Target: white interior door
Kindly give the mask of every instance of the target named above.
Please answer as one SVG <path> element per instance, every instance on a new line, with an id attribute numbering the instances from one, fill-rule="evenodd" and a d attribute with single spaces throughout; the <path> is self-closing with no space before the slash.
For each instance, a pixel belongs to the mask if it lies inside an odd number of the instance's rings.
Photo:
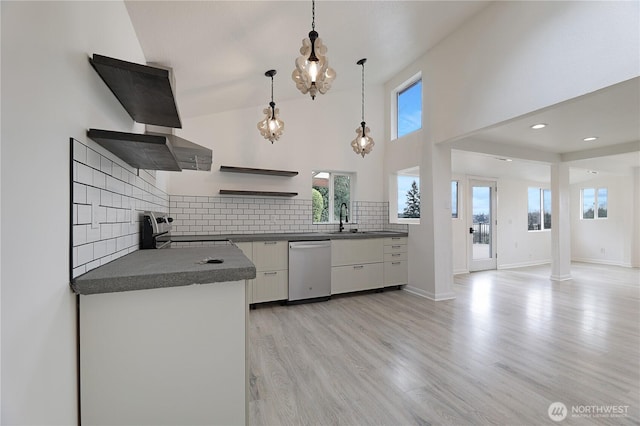
<path id="1" fill-rule="evenodd" d="M 492 269 L 496 269 L 497 265 L 496 258 L 496 223 L 496 181 L 470 180 L 469 183 L 469 231 L 468 237 L 469 251 L 469 271 L 476 271 Z"/>

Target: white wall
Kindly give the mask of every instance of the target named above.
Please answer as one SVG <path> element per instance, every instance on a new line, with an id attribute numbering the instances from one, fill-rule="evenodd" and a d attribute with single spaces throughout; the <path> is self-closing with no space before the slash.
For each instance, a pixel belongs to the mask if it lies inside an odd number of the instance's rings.
<path id="1" fill-rule="evenodd" d="M 498 269 L 524 266 L 551 262 L 551 230 L 535 231 L 528 231 L 528 187 L 549 189 L 549 184 L 529 181 L 524 181 L 509 179 L 499 179 L 498 184 L 497 217 L 498 221 L 497 236 L 497 250 L 498 254 L 497 263 Z"/>
<path id="2" fill-rule="evenodd" d="M 573 1 L 559 2 L 494 2 L 422 58 L 423 76 L 428 75 L 428 84 L 424 85 L 425 97 L 429 104 L 432 139 L 437 143 L 543 108 L 637 76 L 640 71 L 638 28 L 640 24 L 640 2 Z"/>
<path id="3" fill-rule="evenodd" d="M 453 174 L 452 180 L 458 180 L 458 218 L 452 218 L 452 255 L 453 273 L 456 274 L 469 272 L 468 265 L 468 235 L 469 221 L 467 213 L 468 184 L 467 175 Z"/>
<path id="4" fill-rule="evenodd" d="M 571 252 L 572 260 L 632 267 L 632 246 L 634 242 L 634 216 L 638 215 L 634 208 L 634 199 L 640 197 L 638 190 L 634 185 L 632 176 L 599 176 L 596 178 L 571 185 Z M 581 220 L 581 196 L 580 192 L 582 188 L 608 188 L 608 217 L 605 219 Z"/>
<path id="5" fill-rule="evenodd" d="M 169 193 L 177 195 L 217 195 L 220 189 L 283 191 L 298 192 L 301 199 L 311 199 L 311 171 L 316 170 L 347 171 L 356 173 L 357 185 L 356 200 L 383 201 L 383 176 L 381 172 L 384 154 L 382 86 L 367 86 L 365 119 L 376 144 L 372 152 L 363 158 L 352 150 L 350 143 L 356 136 L 355 130 L 361 121 L 361 91 L 330 92 L 325 95 L 320 95 L 313 101 L 307 96 L 300 95 L 298 99 L 279 102 L 276 95 L 276 103 L 286 127 L 281 138 L 272 144 L 261 136 L 256 125 L 264 116 L 262 112 L 264 106 L 183 119 L 183 129 L 175 132 L 182 137 L 213 149 L 213 160 L 212 173 L 185 171 L 168 176 Z M 276 177 L 219 172 L 219 165 L 299 171 L 298 175 L 292 178 Z"/>
<path id="6" fill-rule="evenodd" d="M 88 63 L 88 58 L 93 52 L 137 62 L 145 61 L 123 2 L 3 2 L 1 32 L 2 46 L 2 161 L 1 165 L 2 229 L 1 313 L 2 317 L 2 424 L 75 424 L 77 418 L 75 298 L 69 287 L 69 181 L 70 137 L 86 140 L 85 131 L 90 127 L 127 131 L 138 128 Z"/>

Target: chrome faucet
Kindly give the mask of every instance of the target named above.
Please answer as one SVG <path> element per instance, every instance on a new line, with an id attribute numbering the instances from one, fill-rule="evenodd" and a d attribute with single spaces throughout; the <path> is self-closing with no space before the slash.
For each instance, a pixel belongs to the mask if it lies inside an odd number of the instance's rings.
<path id="1" fill-rule="evenodd" d="M 348 208 L 347 204 L 343 202 L 340 206 L 340 215 L 339 232 L 342 232 L 344 229 L 343 218 L 342 214 L 343 210 L 343 206 L 345 209 L 345 218 L 347 223 L 349 222 L 348 215 Z"/>

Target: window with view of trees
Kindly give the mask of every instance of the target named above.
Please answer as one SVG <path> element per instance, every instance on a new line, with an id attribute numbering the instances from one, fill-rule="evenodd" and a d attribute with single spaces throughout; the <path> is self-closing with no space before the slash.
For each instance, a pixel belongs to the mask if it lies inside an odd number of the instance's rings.
<path id="1" fill-rule="evenodd" d="M 528 230 L 531 231 L 544 230 L 551 229 L 551 189 L 534 188 L 530 187 L 528 190 Z"/>
<path id="2" fill-rule="evenodd" d="M 339 221 L 340 213 L 340 207 L 344 202 L 351 211 L 351 203 L 353 187 L 353 176 L 348 173 L 342 173 L 321 171 L 319 172 L 313 172 L 312 189 L 312 207 L 313 223 L 333 223 Z"/>
<path id="3" fill-rule="evenodd" d="M 582 219 L 586 219 L 607 218 L 608 212 L 608 193 L 607 188 L 584 188 L 581 190 L 582 208 Z"/>
<path id="4" fill-rule="evenodd" d="M 418 79 L 402 89 L 397 91 L 397 136 L 398 138 L 422 128 L 422 80 Z"/>
<path id="5" fill-rule="evenodd" d="M 398 202 L 398 210 L 397 217 L 401 219 L 420 219 L 420 201 L 419 176 L 407 174 L 398 173 L 397 178 Z"/>
<path id="6" fill-rule="evenodd" d="M 452 209 L 451 207 L 452 214 L 452 218 L 458 218 L 458 181 L 452 181 L 451 184 L 451 191 Z"/>

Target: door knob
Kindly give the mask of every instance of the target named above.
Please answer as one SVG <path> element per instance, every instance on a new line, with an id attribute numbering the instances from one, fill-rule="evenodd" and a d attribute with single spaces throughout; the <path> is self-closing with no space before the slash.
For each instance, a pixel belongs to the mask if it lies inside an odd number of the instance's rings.
<path id="1" fill-rule="evenodd" d="M 474 231 L 473 227 L 470 227 L 469 229 L 469 233 L 472 234 L 474 233 Z"/>

